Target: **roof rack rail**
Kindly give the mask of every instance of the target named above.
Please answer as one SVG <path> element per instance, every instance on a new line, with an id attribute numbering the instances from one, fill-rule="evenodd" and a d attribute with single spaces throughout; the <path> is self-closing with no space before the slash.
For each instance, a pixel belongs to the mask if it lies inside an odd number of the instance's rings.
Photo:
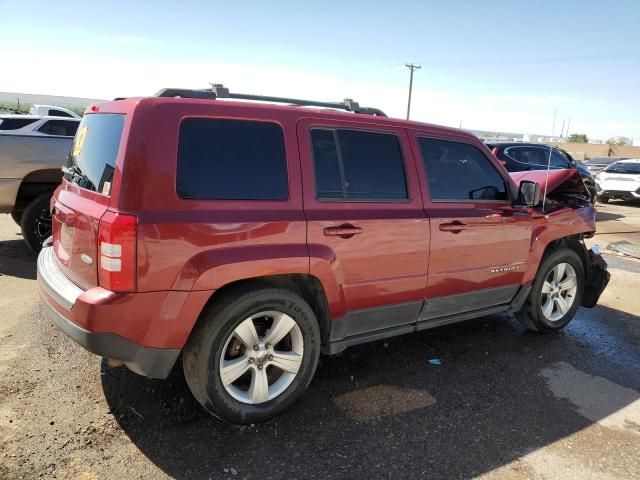
<path id="1" fill-rule="evenodd" d="M 233 93 L 229 92 L 229 89 L 220 84 L 212 84 L 211 89 L 190 89 L 170 88 L 162 89 L 153 96 L 160 97 L 173 97 L 214 100 L 218 98 L 225 98 L 273 102 L 280 103 L 293 104 L 299 106 L 308 106 L 338 109 L 361 114 L 365 114 L 379 116 L 388 116 L 381 110 L 376 108 L 366 107 L 361 107 L 358 103 L 351 99 L 346 99 L 342 102 L 325 102 L 281 97 L 267 96 L 249 94 Z"/>

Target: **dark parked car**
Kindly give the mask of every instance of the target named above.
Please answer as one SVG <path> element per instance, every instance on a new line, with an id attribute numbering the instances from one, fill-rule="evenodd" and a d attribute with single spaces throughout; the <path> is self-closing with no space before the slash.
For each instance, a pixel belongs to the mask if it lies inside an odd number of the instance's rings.
<path id="1" fill-rule="evenodd" d="M 549 169 L 576 169 L 587 187 L 593 201 L 595 201 L 596 195 L 596 187 L 592 172 L 583 164 L 574 160 L 569 153 L 561 149 L 543 144 L 515 142 L 487 142 L 486 145 L 505 167 L 510 172 L 526 171 L 535 170 L 546 170 L 549 165 Z"/>
<path id="2" fill-rule="evenodd" d="M 609 278 L 597 249 L 587 250 L 582 240 L 595 233 L 595 210 L 588 201 L 563 200 L 577 174 L 571 170 L 519 172 L 512 177 L 475 136 L 451 128 L 388 118 L 380 110 L 363 108 L 351 101 L 336 104 L 231 94 L 225 89 L 206 90 L 164 90 L 154 97 L 116 100 L 92 106 L 82 120 L 61 183 L 52 200 L 53 234 L 38 257 L 38 285 L 49 317 L 70 337 L 90 351 L 147 377 L 166 378 L 181 354 L 184 376 L 195 398 L 212 414 L 232 422 L 247 423 L 268 419 L 291 406 L 310 384 L 321 353 L 335 354 L 353 345 L 496 313 L 513 312 L 528 330 L 554 332 L 566 327 L 580 306 L 593 307 Z M 539 183 L 549 176 L 548 200 L 542 216 Z M 281 105 L 233 101 L 227 99 L 278 100 Z"/>
<path id="3" fill-rule="evenodd" d="M 629 157 L 594 157 L 584 162 L 589 172 L 594 176 L 604 170 L 610 165 L 616 162 L 623 160 L 627 160 Z"/>

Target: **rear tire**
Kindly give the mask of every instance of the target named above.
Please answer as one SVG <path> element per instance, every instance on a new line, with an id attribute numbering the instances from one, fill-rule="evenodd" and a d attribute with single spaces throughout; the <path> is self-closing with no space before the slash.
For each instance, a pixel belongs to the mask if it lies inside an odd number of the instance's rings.
<path id="1" fill-rule="evenodd" d="M 573 318 L 581 303 L 585 280 L 584 266 L 582 261 L 575 251 L 566 248 L 562 248 L 552 252 L 544 258 L 540 266 L 528 298 L 521 311 L 515 314 L 518 321 L 527 329 L 537 332 L 554 332 L 563 329 Z"/>
<path id="2" fill-rule="evenodd" d="M 599 200 L 597 201 L 604 204 L 609 203 L 610 199 L 608 196 L 599 196 L 597 199 Z"/>
<path id="3" fill-rule="evenodd" d="M 20 224 L 24 240 L 34 253 L 40 252 L 43 243 L 51 234 L 50 194 L 42 194 L 31 201 L 24 211 L 22 215 Z"/>
<path id="4" fill-rule="evenodd" d="M 23 211 L 13 210 L 10 214 L 15 223 L 19 226 L 21 225 L 21 220 L 23 215 Z"/>
<path id="5" fill-rule="evenodd" d="M 290 408 L 301 396 L 311 381 L 317 366 L 320 350 L 320 332 L 314 312 L 302 298 L 286 290 L 271 288 L 238 291 L 227 294 L 213 302 L 204 312 L 184 349 L 183 366 L 185 378 L 193 395 L 208 412 L 217 417 L 233 423 L 246 424 L 267 420 Z M 280 338 L 279 331 L 286 332 Z"/>

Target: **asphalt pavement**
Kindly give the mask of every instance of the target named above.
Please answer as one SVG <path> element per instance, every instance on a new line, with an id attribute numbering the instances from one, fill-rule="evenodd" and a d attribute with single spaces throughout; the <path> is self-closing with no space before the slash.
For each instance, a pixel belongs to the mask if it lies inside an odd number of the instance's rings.
<path id="1" fill-rule="evenodd" d="M 192 398 L 178 368 L 167 381 L 147 380 L 123 368 L 113 369 L 69 340 L 46 318 L 37 301 L 34 256 L 28 252 L 9 216 L 0 214 L 0 478 L 60 478 L 101 479 L 156 478 L 201 479 L 332 478 L 631 479 L 640 477 L 640 261 L 607 254 L 613 278 L 596 309 L 580 309 L 575 319 L 562 334 L 542 335 L 525 332 L 509 315 L 493 316 L 350 348 L 336 357 L 323 357 L 309 390 L 293 410 L 267 423 L 241 427 L 222 423 L 208 416 Z M 600 210 L 599 233 L 592 242 L 605 247 L 613 240 L 628 239 L 639 243 L 640 205 L 609 204 Z"/>

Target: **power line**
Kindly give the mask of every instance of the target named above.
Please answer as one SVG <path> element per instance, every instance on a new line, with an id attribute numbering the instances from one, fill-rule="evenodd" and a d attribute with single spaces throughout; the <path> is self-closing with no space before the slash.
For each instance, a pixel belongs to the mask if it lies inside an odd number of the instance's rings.
<path id="1" fill-rule="evenodd" d="M 640 52 L 630 52 L 628 53 L 585 55 L 579 56 L 549 57 L 544 57 L 521 59 L 494 59 L 472 60 L 449 61 L 435 62 L 422 62 L 423 65 L 470 65 L 493 64 L 520 64 L 543 63 L 566 62 L 579 62 L 587 60 L 595 60 L 604 58 L 609 59 L 622 58 L 626 60 L 636 61 L 640 61 Z M 632 58 L 635 56 L 639 58 Z"/>
<path id="2" fill-rule="evenodd" d="M 410 69 L 410 79 L 408 96 L 407 113 L 406 117 L 409 121 L 411 104 L 412 88 L 414 71 L 422 68 L 421 65 L 413 64 L 414 63 L 410 63 L 405 65 L 406 67 Z"/>

